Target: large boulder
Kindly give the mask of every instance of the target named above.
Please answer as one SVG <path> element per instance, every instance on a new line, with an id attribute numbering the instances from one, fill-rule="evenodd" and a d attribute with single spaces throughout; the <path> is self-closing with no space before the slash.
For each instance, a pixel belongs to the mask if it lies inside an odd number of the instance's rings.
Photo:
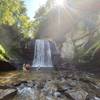
<path id="1" fill-rule="evenodd" d="M 81 89 L 79 90 L 75 91 L 77 90 L 70 90 L 65 92 L 67 97 L 68 95 L 71 99 L 72 97 L 72 100 L 86 100 L 86 98 L 88 94 L 87 92 Z"/>
<path id="2" fill-rule="evenodd" d="M 0 100 L 9 100 L 7 99 L 12 100 L 9 98 L 11 98 L 17 94 L 17 90 L 15 89 L 0 89 Z"/>
<path id="3" fill-rule="evenodd" d="M 5 71 L 16 70 L 16 67 L 8 62 L 4 61 L 1 61 L 0 59 L 0 71 Z"/>

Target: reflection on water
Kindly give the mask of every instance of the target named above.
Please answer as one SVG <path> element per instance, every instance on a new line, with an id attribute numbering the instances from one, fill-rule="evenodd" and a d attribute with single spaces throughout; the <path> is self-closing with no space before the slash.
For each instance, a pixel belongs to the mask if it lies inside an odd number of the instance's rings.
<path id="1" fill-rule="evenodd" d="M 41 80 L 49 80 L 55 78 L 52 76 L 55 76 L 53 71 L 53 75 L 51 71 L 42 71 L 38 70 L 40 71 L 33 71 L 29 73 L 28 72 L 18 71 L 5 72 L 1 72 L 0 75 L 0 85 L 8 85 L 13 83 L 17 83 L 21 81 L 27 81 L 29 82 L 33 80 L 34 82 L 34 79 L 37 83 L 36 83 L 37 85 L 32 87 L 28 86 L 23 83 L 19 86 L 17 88 L 18 91 L 17 94 L 12 100 L 39 100 L 41 99 L 38 99 L 40 94 L 40 92 L 38 88 L 37 87 L 39 84 L 38 83 L 41 83 Z"/>
<path id="2" fill-rule="evenodd" d="M 9 72 L 0 72 L 0 85 L 4 85 L 14 83 L 20 81 L 28 80 L 26 81 L 31 80 L 39 80 L 43 79 L 41 80 L 46 79 L 50 79 L 51 77 L 51 75 L 52 73 L 48 71 L 49 72 L 45 71 L 47 72 L 43 71 L 45 72 L 39 71 L 33 71 L 29 73 L 26 72 L 26 73 L 22 71 L 13 71 Z"/>

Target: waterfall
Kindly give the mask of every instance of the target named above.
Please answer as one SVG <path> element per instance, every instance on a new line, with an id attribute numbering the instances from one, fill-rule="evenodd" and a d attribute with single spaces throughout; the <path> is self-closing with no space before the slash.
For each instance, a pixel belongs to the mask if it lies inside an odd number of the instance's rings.
<path id="1" fill-rule="evenodd" d="M 37 39 L 35 43 L 35 47 L 34 56 L 32 67 L 53 67 L 51 56 L 51 52 L 50 43 L 48 40 L 43 40 Z"/>

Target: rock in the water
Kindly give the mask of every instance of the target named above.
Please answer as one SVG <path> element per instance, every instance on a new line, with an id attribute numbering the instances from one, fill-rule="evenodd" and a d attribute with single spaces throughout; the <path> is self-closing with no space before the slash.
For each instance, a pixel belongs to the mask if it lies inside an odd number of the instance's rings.
<path id="1" fill-rule="evenodd" d="M 5 85 L 0 85 L 0 89 L 4 89 L 11 88 L 9 86 Z"/>
<path id="2" fill-rule="evenodd" d="M 23 87 L 18 87 L 18 100 L 36 100 L 38 99 L 35 99 L 37 95 L 37 93 L 35 93 L 35 90 L 33 88 L 25 86 L 24 87 L 22 86 Z M 20 99 L 20 98 L 21 98 L 22 99 Z"/>
<path id="3" fill-rule="evenodd" d="M 67 79 L 67 84 L 68 84 L 73 87 L 77 86 L 78 84 L 77 80 L 75 80 Z"/>
<path id="4" fill-rule="evenodd" d="M 94 97 L 94 100 L 100 100 L 100 98 L 96 97 Z"/>
<path id="5" fill-rule="evenodd" d="M 61 97 L 61 93 L 59 92 L 55 92 L 54 95 L 56 97 Z"/>
<path id="6" fill-rule="evenodd" d="M 59 82 L 58 80 L 57 87 L 58 91 L 61 92 L 68 91 L 66 90 L 72 89 L 72 85 L 71 87 L 70 82 L 68 85 L 68 81 L 64 80 L 63 80 Z"/>
<path id="7" fill-rule="evenodd" d="M 86 100 L 86 95 L 87 97 L 88 93 L 81 89 L 79 90 L 69 90 L 64 93 L 71 98 L 73 100 Z"/>
<path id="8" fill-rule="evenodd" d="M 28 82 L 27 85 L 29 87 L 34 87 L 36 85 L 32 82 Z"/>
<path id="9" fill-rule="evenodd" d="M 7 100 L 13 96 L 17 94 L 17 90 L 15 89 L 3 89 L 5 90 L 1 89 L 0 90 L 0 100 Z"/>
<path id="10" fill-rule="evenodd" d="M 100 97 L 100 87 L 97 86 L 91 83 L 90 85 L 89 83 L 89 85 L 92 90 L 94 94 Z"/>
<path id="11" fill-rule="evenodd" d="M 86 100 L 100 100 L 100 98 L 95 96 L 96 95 L 90 94 L 88 96 L 87 94 Z"/>

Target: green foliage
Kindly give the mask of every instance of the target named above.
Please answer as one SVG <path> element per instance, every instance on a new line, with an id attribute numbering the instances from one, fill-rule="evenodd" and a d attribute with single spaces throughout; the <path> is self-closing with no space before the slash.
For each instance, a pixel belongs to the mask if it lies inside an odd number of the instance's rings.
<path id="1" fill-rule="evenodd" d="M 89 55 L 90 53 L 92 59 L 93 57 L 98 50 L 100 50 L 100 43 L 99 39 L 96 43 L 92 44 L 92 46 L 88 49 L 87 50 L 84 54 L 83 56 Z"/>
<path id="2" fill-rule="evenodd" d="M 31 37 L 35 38 L 35 34 L 34 36 L 36 30 L 34 30 L 34 26 L 33 21 L 30 20 L 26 13 L 26 9 L 23 1 L 21 0 L 0 0 L 0 44 L 4 45 L 3 46 L 3 47 L 0 47 L 1 51 L 0 52 L 0 58 L 4 60 L 5 60 L 9 59 L 7 57 L 11 57 L 9 58 L 14 59 L 21 58 L 21 52 L 23 52 L 19 49 L 21 48 L 20 45 L 20 41 L 26 39 L 30 37 L 30 34 L 32 34 Z M 4 50 L 2 49 L 4 46 L 5 49 Z M 10 55 L 6 57 L 6 56 L 6 54 Z M 4 51 L 5 50 L 6 53 L 3 53 Z M 35 26 L 36 28 L 36 25 Z"/>
<path id="3" fill-rule="evenodd" d="M 19 0 L 1 0 L 0 3 L 0 25 L 3 25 L 16 26 L 16 28 L 20 30 L 20 34 L 21 32 L 24 36 L 25 37 L 29 37 L 30 32 L 32 32 L 33 27 L 34 27 L 32 23 L 34 22 L 30 21 L 30 20 L 26 14 L 26 9 L 23 1 Z M 34 38 L 34 33 L 32 33 L 33 35 Z"/>
<path id="4" fill-rule="evenodd" d="M 2 60 L 7 61 L 8 59 L 7 53 L 6 52 L 3 46 L 0 44 L 0 60 Z"/>
<path id="5" fill-rule="evenodd" d="M 5 50 L 1 44 L 0 45 L 0 52 L 4 54 L 6 53 Z"/>
<path id="6" fill-rule="evenodd" d="M 0 22 L 2 24 L 6 24 L 11 25 L 16 24 L 18 18 L 20 14 L 24 14 L 25 12 L 25 8 L 22 1 L 18 0 L 14 1 L 15 0 L 1 0 L 0 3 L 0 14 L 1 12 L 0 16 L 1 14 L 0 19 L 1 19 Z"/>

